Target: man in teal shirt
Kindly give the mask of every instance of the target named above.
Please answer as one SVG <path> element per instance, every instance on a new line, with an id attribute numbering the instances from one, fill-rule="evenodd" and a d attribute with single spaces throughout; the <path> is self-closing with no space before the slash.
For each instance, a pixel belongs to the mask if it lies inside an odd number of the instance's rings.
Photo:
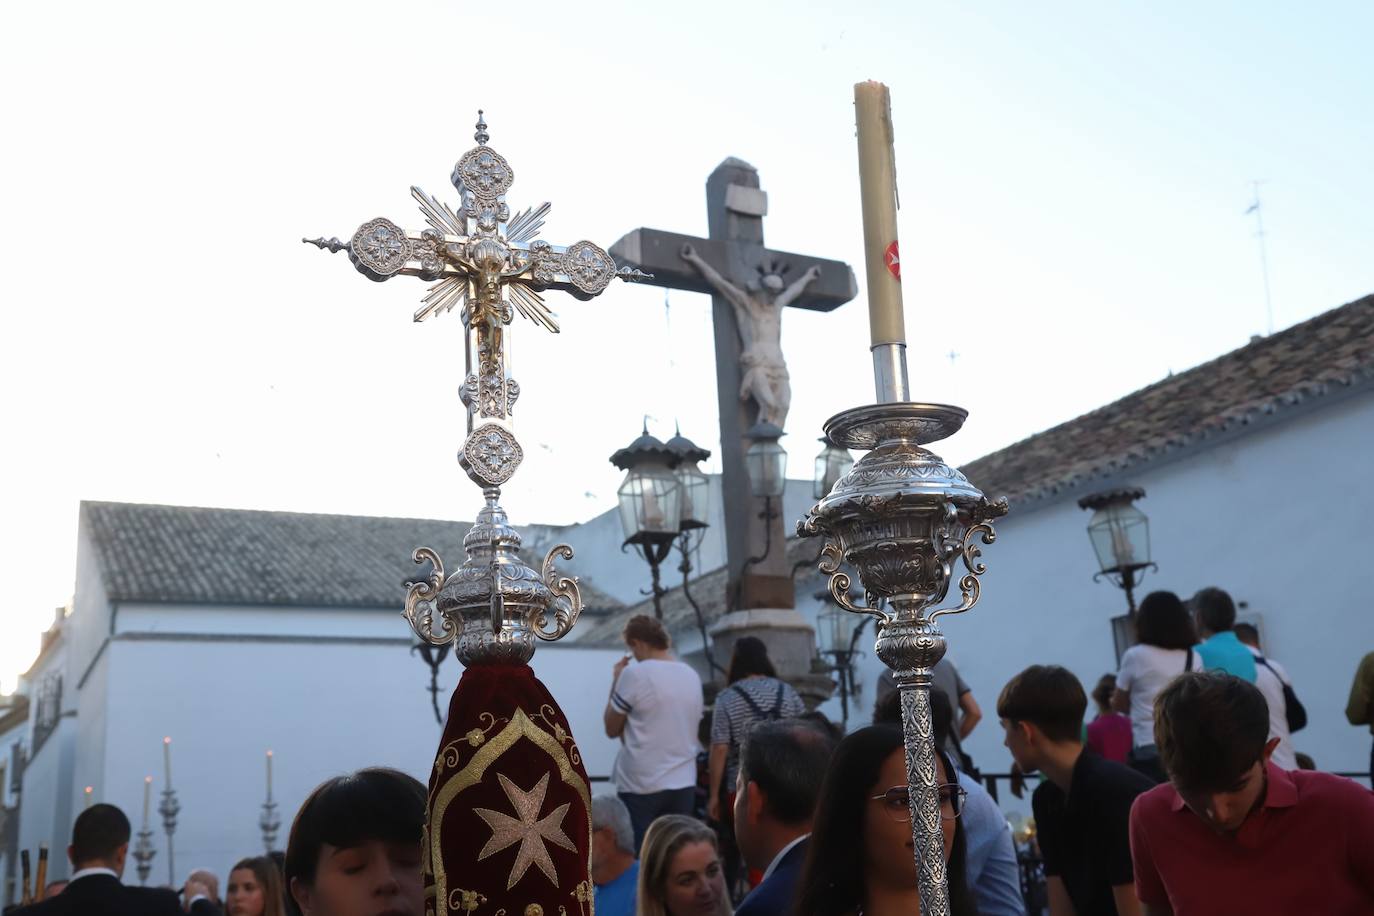
<path id="1" fill-rule="evenodd" d="M 1253 684 L 1257 677 L 1254 656 L 1244 644 L 1240 642 L 1233 630 L 1236 619 L 1235 605 L 1229 594 L 1220 588 L 1208 587 L 1199 591 L 1189 602 L 1195 613 L 1197 629 L 1203 641 L 1195 648 L 1203 670 L 1220 670 Z"/>

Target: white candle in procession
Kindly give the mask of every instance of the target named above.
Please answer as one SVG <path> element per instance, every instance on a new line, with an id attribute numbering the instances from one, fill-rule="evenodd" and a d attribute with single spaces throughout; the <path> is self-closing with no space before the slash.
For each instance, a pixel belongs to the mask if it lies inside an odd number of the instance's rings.
<path id="1" fill-rule="evenodd" d="M 269 749 L 266 753 L 266 781 L 267 799 L 270 803 L 272 799 L 272 775 L 273 751 Z"/>
<path id="2" fill-rule="evenodd" d="M 873 345 L 905 343 L 905 332 L 897 241 L 897 198 L 892 123 L 889 90 L 883 83 L 868 81 L 854 86 L 859 155 L 860 188 L 864 231 L 871 339 Z"/>
<path id="3" fill-rule="evenodd" d="M 145 830 L 148 824 L 150 812 L 150 803 L 152 776 L 145 776 L 144 792 L 143 797 L 143 817 L 142 825 Z"/>
<path id="4" fill-rule="evenodd" d="M 91 807 L 93 796 L 93 786 L 86 786 L 84 790 L 85 802 L 84 807 L 87 808 Z"/>
<path id="5" fill-rule="evenodd" d="M 170 750 L 171 738 L 168 736 L 163 738 L 164 748 L 164 759 L 165 777 L 166 789 L 172 789 L 172 782 L 170 758 Z"/>

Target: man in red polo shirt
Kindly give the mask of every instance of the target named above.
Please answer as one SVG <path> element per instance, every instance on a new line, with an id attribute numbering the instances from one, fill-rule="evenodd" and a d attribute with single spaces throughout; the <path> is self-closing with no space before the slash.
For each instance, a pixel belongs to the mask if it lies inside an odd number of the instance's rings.
<path id="1" fill-rule="evenodd" d="M 1136 890 L 1147 916 L 1162 914 L 1224 916 L 1231 914 L 1318 914 L 1336 916 L 1374 913 L 1374 793 L 1350 780 L 1324 773 L 1282 770 L 1268 761 L 1279 739 L 1268 740 L 1269 716 L 1266 699 L 1254 685 L 1222 672 L 1184 673 L 1159 693 L 1155 702 L 1155 735 L 1160 757 L 1171 780 L 1138 797 L 1131 811 L 1130 832 Z"/>

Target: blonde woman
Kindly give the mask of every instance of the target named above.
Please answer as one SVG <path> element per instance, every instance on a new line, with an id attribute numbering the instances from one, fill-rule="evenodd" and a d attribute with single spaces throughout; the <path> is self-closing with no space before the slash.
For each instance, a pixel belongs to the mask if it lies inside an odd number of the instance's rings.
<path id="1" fill-rule="evenodd" d="M 228 916 L 285 916 L 282 881 L 275 862 L 265 856 L 242 859 L 234 865 L 230 872 L 225 899 L 225 911 Z"/>
<path id="2" fill-rule="evenodd" d="M 647 830 L 641 852 L 636 916 L 731 916 L 731 904 L 726 888 L 715 832 L 699 820 L 682 815 L 664 815 L 654 820 Z"/>

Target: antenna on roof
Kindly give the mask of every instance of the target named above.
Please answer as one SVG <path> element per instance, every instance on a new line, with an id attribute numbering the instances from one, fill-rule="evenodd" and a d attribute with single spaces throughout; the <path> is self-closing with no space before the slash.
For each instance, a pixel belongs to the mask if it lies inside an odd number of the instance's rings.
<path id="1" fill-rule="evenodd" d="M 1259 187 L 1262 182 L 1258 180 L 1251 180 L 1253 201 L 1249 208 L 1245 211 L 1245 215 L 1254 214 L 1256 223 L 1255 237 L 1258 241 L 1263 281 L 1267 320 L 1267 334 L 1272 335 L 1274 330 L 1272 305 L 1267 260 L 1266 234 L 1264 228 L 1262 218 L 1262 209 L 1259 191 Z"/>

